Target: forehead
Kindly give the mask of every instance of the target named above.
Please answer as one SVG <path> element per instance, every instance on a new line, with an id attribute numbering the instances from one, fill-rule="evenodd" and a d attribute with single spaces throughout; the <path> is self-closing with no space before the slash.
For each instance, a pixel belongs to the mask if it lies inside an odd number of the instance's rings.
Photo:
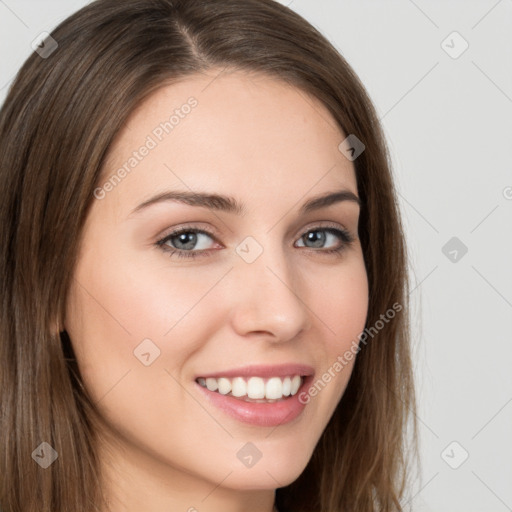
<path id="1" fill-rule="evenodd" d="M 248 194 L 257 195 L 257 190 L 267 198 L 276 197 L 276 190 L 294 192 L 298 199 L 315 186 L 317 191 L 344 186 L 357 193 L 355 174 L 352 164 L 337 148 L 345 136 L 330 113 L 320 101 L 287 83 L 265 75 L 238 71 L 226 73 L 221 70 L 211 70 L 161 88 L 151 95 L 131 114 L 112 147 L 104 171 L 104 181 L 123 165 L 129 174 L 112 194 L 123 192 L 123 200 L 131 203 L 142 196 L 172 187 L 230 192 L 234 195 Z M 146 146 L 143 157 L 133 153 Z M 131 158 L 133 166 L 126 165 Z"/>

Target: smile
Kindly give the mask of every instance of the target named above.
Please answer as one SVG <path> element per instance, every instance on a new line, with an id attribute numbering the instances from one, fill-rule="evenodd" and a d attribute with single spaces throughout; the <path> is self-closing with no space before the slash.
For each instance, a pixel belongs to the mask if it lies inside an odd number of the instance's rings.
<path id="1" fill-rule="evenodd" d="M 225 377 L 213 378 L 205 378 L 201 377 L 196 380 L 198 384 L 212 392 L 216 392 L 222 395 L 226 395 L 250 402 L 270 403 L 296 395 L 303 382 L 303 378 L 299 375 L 291 375 L 283 378 L 277 376 L 266 378 L 256 376 L 247 378 L 239 376 L 232 378 Z"/>

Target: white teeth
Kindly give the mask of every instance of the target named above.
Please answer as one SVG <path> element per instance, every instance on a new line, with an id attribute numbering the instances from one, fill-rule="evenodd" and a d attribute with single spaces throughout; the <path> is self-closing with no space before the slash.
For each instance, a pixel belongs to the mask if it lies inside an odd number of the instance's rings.
<path id="1" fill-rule="evenodd" d="M 286 377 L 283 381 L 283 383 L 282 392 L 284 396 L 290 396 L 291 392 L 291 379 L 290 377 Z"/>
<path id="2" fill-rule="evenodd" d="M 227 378 L 223 377 L 218 378 L 198 378 L 197 381 L 201 386 L 206 388 L 211 391 L 216 391 L 224 395 L 230 394 L 232 396 L 239 398 L 245 397 L 253 400 L 264 399 L 273 401 L 282 399 L 286 397 L 296 395 L 304 379 L 299 375 L 283 377 L 272 377 L 266 380 L 260 377 L 251 377 L 246 380 L 244 377 Z"/>
<path id="3" fill-rule="evenodd" d="M 232 395 L 236 397 L 241 397 L 247 395 L 247 385 L 244 379 L 240 377 L 237 377 L 232 380 Z"/>
<path id="4" fill-rule="evenodd" d="M 207 378 L 206 381 L 206 387 L 211 391 L 216 391 L 218 388 L 217 380 L 213 378 Z"/>
<path id="5" fill-rule="evenodd" d="M 247 387 L 247 396 L 252 399 L 263 399 L 265 396 L 265 387 L 263 379 L 259 377 L 252 377 L 248 380 Z"/>
<path id="6" fill-rule="evenodd" d="M 291 382 L 291 395 L 295 395 L 297 392 L 301 384 L 301 380 L 300 376 L 294 376 Z"/>
<path id="7" fill-rule="evenodd" d="M 265 389 L 265 395 L 267 399 L 277 399 L 282 398 L 283 395 L 282 391 L 283 387 L 283 383 L 281 379 L 277 377 L 273 377 L 266 382 Z M 300 381 L 300 376 L 299 379 Z"/>
<path id="8" fill-rule="evenodd" d="M 229 379 L 225 378 L 219 378 L 217 381 L 218 385 L 218 392 L 224 395 L 227 394 L 231 391 L 231 382 Z"/>

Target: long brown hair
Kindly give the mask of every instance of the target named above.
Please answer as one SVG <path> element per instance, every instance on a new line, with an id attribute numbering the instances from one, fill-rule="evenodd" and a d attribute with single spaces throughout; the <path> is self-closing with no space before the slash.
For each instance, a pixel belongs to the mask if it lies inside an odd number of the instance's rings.
<path id="1" fill-rule="evenodd" d="M 289 486 L 277 490 L 276 499 L 280 512 L 338 512 L 401 511 L 400 501 L 408 481 L 408 443 L 406 433 L 410 419 L 413 428 L 412 447 L 417 454 L 415 403 L 409 344 L 409 318 L 406 250 L 387 149 L 376 112 L 362 84 L 346 61 L 318 31 L 296 13 L 272 0 L 96 0 L 64 21 L 51 34 L 59 47 L 45 59 L 34 52 L 25 62 L 10 89 L 0 114 L 0 278 L 2 294 L 0 320 L 1 399 L 0 504 L 4 512 L 86 512 L 103 509 L 101 478 L 95 447 L 101 419 L 83 386 L 67 333 L 54 328 L 62 322 L 83 228 L 111 144 L 132 111 L 153 92 L 164 85 L 212 68 L 261 72 L 288 83 L 322 101 L 345 134 L 354 134 L 365 144 L 365 150 L 354 162 L 361 204 L 359 232 L 369 282 L 368 339 L 361 346 L 349 383 L 303 474 Z M 58 453 L 58 462 L 43 470 L 30 455 L 44 441 Z M 374 329 L 382 314 L 399 304 L 401 311 L 381 329 Z"/>

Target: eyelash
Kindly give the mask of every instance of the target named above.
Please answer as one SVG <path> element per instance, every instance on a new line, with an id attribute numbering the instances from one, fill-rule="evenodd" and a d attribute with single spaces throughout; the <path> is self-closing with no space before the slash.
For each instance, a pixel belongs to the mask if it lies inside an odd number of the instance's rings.
<path id="1" fill-rule="evenodd" d="M 215 241 L 215 236 L 207 230 L 190 227 L 183 227 L 175 230 L 167 235 L 156 243 L 155 245 L 160 248 L 171 257 L 175 255 L 179 258 L 193 259 L 202 256 L 210 256 L 213 250 L 183 250 L 170 248 L 164 244 L 171 239 L 184 233 L 193 233 L 206 234 Z M 308 230 L 300 237 L 301 239 L 307 234 L 311 232 L 323 231 L 334 235 L 341 239 L 343 243 L 340 247 L 333 249 L 320 249 L 308 248 L 314 252 L 320 252 L 324 254 L 338 254 L 343 251 L 355 240 L 351 233 L 344 229 L 331 227 L 319 226 Z"/>

